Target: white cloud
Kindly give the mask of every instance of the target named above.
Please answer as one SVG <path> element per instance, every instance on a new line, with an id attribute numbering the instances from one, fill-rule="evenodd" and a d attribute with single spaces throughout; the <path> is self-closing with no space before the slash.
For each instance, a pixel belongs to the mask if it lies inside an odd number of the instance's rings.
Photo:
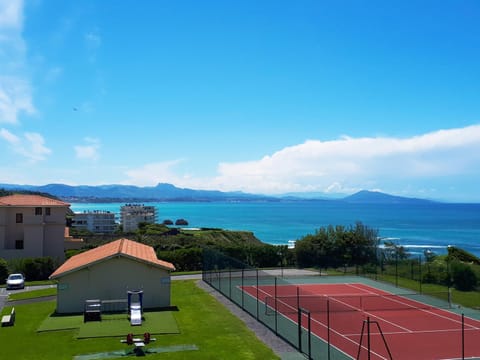
<path id="1" fill-rule="evenodd" d="M 177 176 L 174 172 L 174 167 L 184 160 L 172 160 L 169 161 L 146 164 L 138 168 L 127 170 L 126 174 L 128 178 L 124 183 L 129 184 L 135 184 L 139 186 L 153 186 L 159 183 L 171 183 L 181 187 L 184 182 L 181 176 Z"/>
<path id="2" fill-rule="evenodd" d="M 37 133 L 33 133 L 29 132 L 23 134 L 23 137 L 20 137 L 14 134 L 7 130 L 2 128 L 0 131 L 0 137 L 8 143 L 10 147 L 14 152 L 19 154 L 28 159 L 29 161 L 34 162 L 45 160 L 47 156 L 51 153 L 51 150 L 45 146 L 45 142 L 43 136 Z"/>
<path id="3" fill-rule="evenodd" d="M 172 183 L 177 186 L 198 189 L 217 189 L 225 191 L 235 191 L 240 190 L 253 193 L 274 194 L 296 192 L 352 193 L 362 189 L 380 189 L 384 191 L 394 183 L 401 186 L 397 193 L 406 187 L 419 181 L 425 185 L 415 185 L 408 193 L 417 195 L 423 186 L 427 186 L 432 179 L 440 179 L 446 176 L 456 176 L 460 179 L 471 174 L 480 177 L 480 124 L 463 128 L 442 130 L 408 138 L 382 137 L 367 137 L 361 138 L 343 137 L 330 141 L 309 140 L 297 145 L 287 147 L 257 160 L 233 163 L 219 163 L 217 175 L 209 178 L 200 178 L 190 174 L 182 174 L 178 165 L 186 160 L 175 160 L 148 164 L 126 172 L 128 179 L 124 183 L 149 186 L 162 182 Z"/>
<path id="4" fill-rule="evenodd" d="M 35 114 L 35 109 L 32 103 L 31 91 L 29 82 L 19 77 L 13 76 L 0 76 L 0 123 L 17 123 L 19 113 L 23 111 L 28 114 Z"/>
<path id="5" fill-rule="evenodd" d="M 308 188 L 312 190 L 330 192 L 346 188 L 362 188 L 378 179 L 435 177 L 467 173 L 480 167 L 480 124 L 463 128 L 437 131 L 405 139 L 389 137 L 354 138 L 346 137 L 331 141 L 309 140 L 301 144 L 285 148 L 255 161 L 235 163 L 221 163 L 218 168 L 219 175 L 214 181 L 225 188 L 268 193 L 279 193 L 287 191 L 304 191 Z"/>
<path id="6" fill-rule="evenodd" d="M 18 144 L 20 140 L 19 139 L 17 136 L 7 130 L 3 128 L 1 129 L 0 130 L 0 137 L 7 141 L 9 144 L 13 145 Z"/>
<path id="7" fill-rule="evenodd" d="M 99 150 L 101 146 L 100 140 L 93 138 L 88 137 L 83 140 L 87 143 L 84 145 L 80 145 L 74 146 L 75 153 L 78 159 L 87 160 L 97 161 L 99 158 Z"/>
<path id="8" fill-rule="evenodd" d="M 21 27 L 23 20 L 23 0 L 0 0 L 0 29 L 5 28 L 16 29 Z"/>
<path id="9" fill-rule="evenodd" d="M 22 37 L 23 15 L 23 2 L 11 0 L 0 0 L 0 123 L 17 123 L 20 113 L 32 114 L 36 111 L 33 105 L 31 85 L 24 69 L 25 63 L 26 46 Z"/>

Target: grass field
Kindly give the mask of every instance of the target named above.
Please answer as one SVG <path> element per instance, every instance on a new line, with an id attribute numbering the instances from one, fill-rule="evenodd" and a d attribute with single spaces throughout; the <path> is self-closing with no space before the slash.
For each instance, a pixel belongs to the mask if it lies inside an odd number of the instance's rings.
<path id="1" fill-rule="evenodd" d="M 177 306 L 178 310 L 170 313 L 177 326 L 177 333 L 154 335 L 158 339 L 151 346 L 175 349 L 182 345 L 195 346 L 199 350 L 191 351 L 177 351 L 149 354 L 145 357 L 152 359 L 279 359 L 271 350 L 258 340 L 254 334 L 238 319 L 206 292 L 198 288 L 193 281 L 174 281 L 172 285 L 172 304 Z M 48 331 L 48 320 L 55 308 L 54 301 L 15 306 L 16 320 L 14 327 L 0 327 L 1 359 L 71 359 L 75 356 L 84 354 L 121 351 L 128 346 L 120 343 L 119 330 L 109 324 L 108 329 L 96 330 L 101 333 L 90 332 L 90 335 L 109 337 L 91 337 L 80 339 L 82 325 L 78 319 L 63 319 L 62 325 Z M 12 307 L 7 306 L 3 311 L 5 315 Z M 101 328 L 103 322 L 95 324 Z M 148 321 L 148 313 L 144 314 Z M 127 325 L 126 329 L 132 329 Z"/>

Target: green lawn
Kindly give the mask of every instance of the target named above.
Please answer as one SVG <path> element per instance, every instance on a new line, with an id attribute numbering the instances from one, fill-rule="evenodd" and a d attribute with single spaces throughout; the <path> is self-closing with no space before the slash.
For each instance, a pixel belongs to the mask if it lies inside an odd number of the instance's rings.
<path id="1" fill-rule="evenodd" d="M 57 291 L 56 287 L 52 287 L 54 288 L 50 288 L 34 290 L 17 293 L 10 293 L 9 298 L 10 301 L 19 300 L 31 299 L 33 298 L 46 297 L 56 295 Z"/>
<path id="2" fill-rule="evenodd" d="M 199 350 L 191 351 L 182 351 L 147 354 L 146 358 L 155 359 L 279 359 L 272 351 L 257 339 L 255 335 L 239 320 L 213 298 L 195 285 L 193 281 L 174 281 L 172 285 L 172 304 L 177 306 L 178 310 L 171 313 L 177 324 L 179 333 L 154 335 L 158 340 L 150 345 L 155 348 L 164 347 L 174 349 L 180 345 L 195 346 Z M 77 355 L 93 353 L 123 351 L 128 346 L 120 343 L 120 337 L 104 337 L 81 339 L 77 339 L 80 333 L 81 324 L 76 320 L 71 322 L 72 329 L 52 331 L 37 331 L 53 312 L 55 307 L 55 302 L 42 302 L 28 305 L 15 305 L 16 319 L 15 326 L 0 328 L 0 342 L 2 346 L 2 359 L 71 359 Z M 64 329 L 68 328 L 71 320 L 65 320 Z M 7 306 L 3 311 L 4 315 L 9 312 L 11 308 Z"/>

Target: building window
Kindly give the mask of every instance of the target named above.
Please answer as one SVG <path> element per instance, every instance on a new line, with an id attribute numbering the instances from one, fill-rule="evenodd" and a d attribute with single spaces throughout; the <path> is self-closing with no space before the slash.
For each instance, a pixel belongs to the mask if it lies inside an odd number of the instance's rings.
<path id="1" fill-rule="evenodd" d="M 15 249 L 19 250 L 24 249 L 24 241 L 22 240 L 15 240 Z"/>
<path id="2" fill-rule="evenodd" d="M 35 210 L 35 215 L 42 215 L 42 208 L 40 207 L 36 207 Z"/>
<path id="3" fill-rule="evenodd" d="M 23 223 L 23 213 L 16 213 L 16 223 Z"/>
<path id="4" fill-rule="evenodd" d="M 51 214 L 51 209 L 52 208 L 48 207 L 46 208 L 45 209 L 45 215 L 50 216 Z"/>

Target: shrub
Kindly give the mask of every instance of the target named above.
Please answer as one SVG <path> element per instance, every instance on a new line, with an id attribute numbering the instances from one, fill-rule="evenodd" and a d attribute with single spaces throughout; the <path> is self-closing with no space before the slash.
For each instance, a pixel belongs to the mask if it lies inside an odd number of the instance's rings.
<path id="1" fill-rule="evenodd" d="M 429 273 L 424 274 L 422 278 L 423 283 L 428 283 L 435 284 L 439 282 L 438 278 L 432 273 L 431 272 L 427 272 Z"/>
<path id="2" fill-rule="evenodd" d="M 23 273 L 28 281 L 46 280 L 55 269 L 56 265 L 51 257 L 42 257 L 40 258 L 35 258 L 15 259 L 10 262 L 10 268 L 12 272 L 16 272 Z"/>
<path id="3" fill-rule="evenodd" d="M 6 282 L 6 278 L 8 277 L 9 270 L 8 272 L 8 265 L 6 261 L 4 259 L 0 258 L 0 284 L 4 284 Z"/>
<path id="4" fill-rule="evenodd" d="M 456 289 L 462 291 L 470 291 L 476 288 L 477 282 L 477 278 L 474 272 L 470 266 L 466 264 L 460 262 L 456 262 L 452 264 L 452 274 L 453 284 Z"/>

